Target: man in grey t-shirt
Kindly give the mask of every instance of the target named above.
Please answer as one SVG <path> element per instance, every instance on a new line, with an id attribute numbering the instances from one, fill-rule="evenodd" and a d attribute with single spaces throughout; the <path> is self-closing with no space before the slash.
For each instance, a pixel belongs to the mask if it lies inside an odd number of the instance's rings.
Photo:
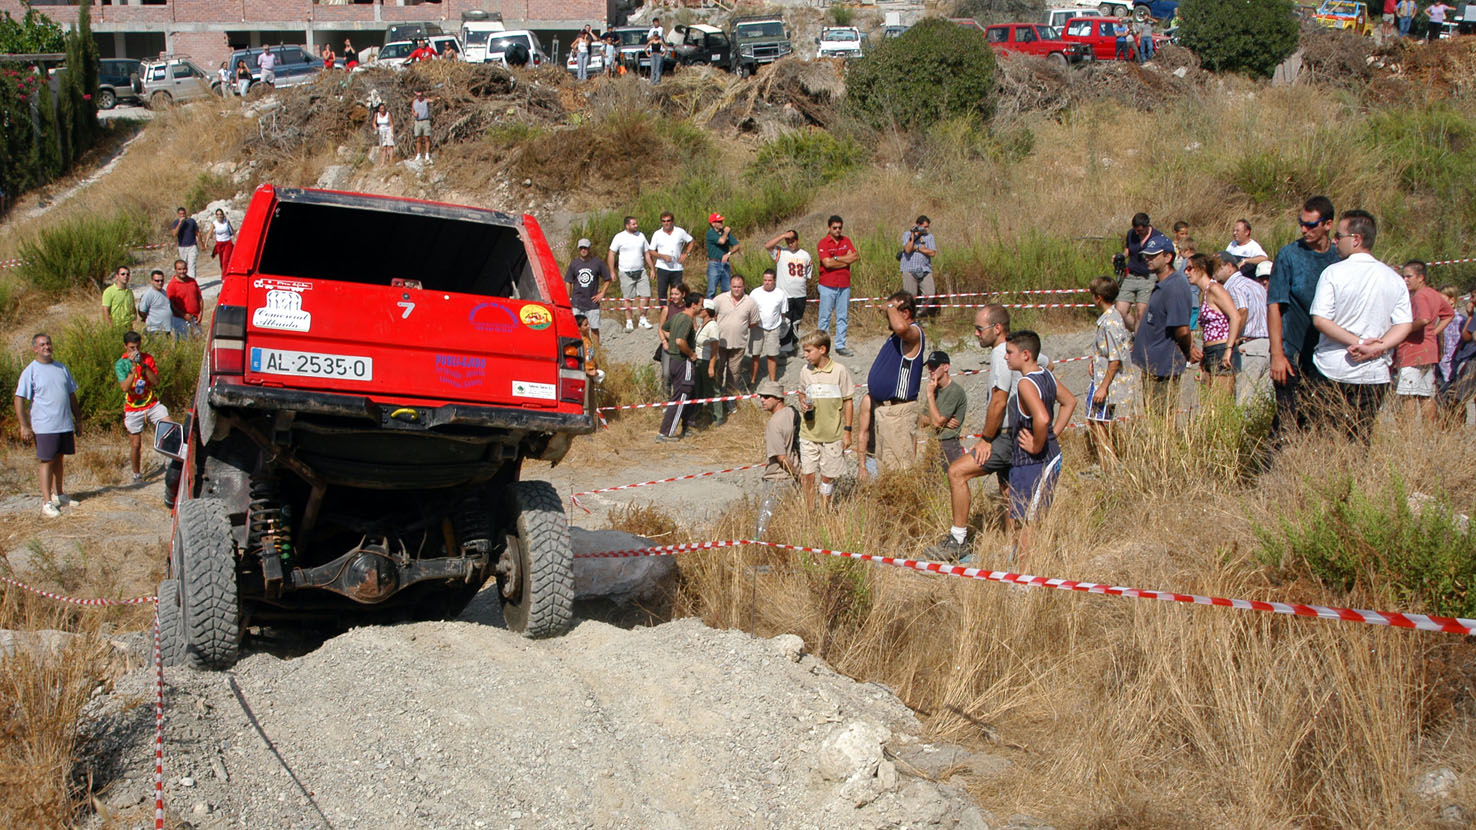
<path id="1" fill-rule="evenodd" d="M 169 300 L 165 290 L 165 277 L 162 270 L 154 269 L 150 276 L 150 283 L 136 303 L 136 309 L 139 319 L 143 321 L 145 333 L 174 334 L 173 314 Z"/>
<path id="2" fill-rule="evenodd" d="M 415 161 L 433 162 L 430 154 L 431 126 L 430 102 L 436 98 L 426 98 L 423 90 L 417 90 L 411 103 L 412 115 L 412 130 L 416 151 Z"/>
<path id="3" fill-rule="evenodd" d="M 43 503 L 41 509 L 43 515 L 52 518 L 60 516 L 60 507 L 71 502 L 64 492 L 64 456 L 75 453 L 75 434 L 79 431 L 80 409 L 76 394 L 78 387 L 68 368 L 63 363 L 54 360 L 51 338 L 43 333 L 38 333 L 31 339 L 35 359 L 23 369 L 19 377 L 14 397 L 14 410 L 23 440 L 34 439 L 39 481 Z M 30 409 L 29 418 L 24 410 L 27 402 Z"/>

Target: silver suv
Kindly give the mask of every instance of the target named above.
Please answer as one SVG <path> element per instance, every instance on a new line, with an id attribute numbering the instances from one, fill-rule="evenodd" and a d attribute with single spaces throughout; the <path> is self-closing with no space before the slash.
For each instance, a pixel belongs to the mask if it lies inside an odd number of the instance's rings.
<path id="1" fill-rule="evenodd" d="M 157 59 L 143 62 L 141 67 L 142 97 L 152 109 L 167 108 L 174 103 L 212 96 L 212 78 L 189 59 L 182 56 L 162 56 Z"/>

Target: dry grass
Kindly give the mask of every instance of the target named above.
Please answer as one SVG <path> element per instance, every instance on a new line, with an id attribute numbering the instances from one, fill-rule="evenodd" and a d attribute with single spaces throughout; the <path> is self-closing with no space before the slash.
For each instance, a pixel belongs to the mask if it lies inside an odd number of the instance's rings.
<path id="1" fill-rule="evenodd" d="M 982 805 L 1000 814 L 1028 811 L 1068 826 L 1402 827 L 1427 824 L 1439 806 L 1408 795 L 1412 778 L 1431 764 L 1466 770 L 1476 765 L 1467 736 L 1472 726 L 1472 646 L 1457 638 L 1243 612 L 1005 587 L 761 549 L 684 556 L 676 612 L 698 614 L 713 625 L 749 627 L 761 636 L 794 631 L 839 671 L 886 684 L 925 716 L 936 738 L 992 747 L 1015 763 L 1003 778 L 973 784 Z M 1068 474 L 1021 570 L 1050 576 L 1226 596 L 1380 607 L 1376 588 L 1338 596 L 1308 579 L 1280 585 L 1251 558 L 1256 529 L 1297 505 L 1305 475 L 1349 474 L 1376 493 L 1399 475 L 1461 506 L 1476 496 L 1472 451 L 1456 435 L 1385 424 L 1369 453 L 1325 437 L 1292 442 L 1269 475 L 1245 483 L 1237 472 L 1245 455 L 1234 414 L 1210 411 L 1182 428 L 1141 421 L 1127 431 L 1123 466 L 1099 479 L 1078 479 L 1069 471 L 1084 455 L 1075 438 L 1067 442 Z M 941 473 L 886 477 L 828 515 L 807 515 L 796 499 L 775 515 L 772 536 L 781 541 L 915 557 L 948 526 Z M 982 566 L 1005 568 L 995 504 L 975 504 Z M 752 504 L 735 508 L 699 538 L 743 536 L 754 520 Z"/>

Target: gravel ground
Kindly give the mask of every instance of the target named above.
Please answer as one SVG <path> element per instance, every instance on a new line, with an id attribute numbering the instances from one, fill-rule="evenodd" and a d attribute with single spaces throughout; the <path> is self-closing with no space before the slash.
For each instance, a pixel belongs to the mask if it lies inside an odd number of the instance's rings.
<path id="1" fill-rule="evenodd" d="M 169 811 L 198 828 L 508 827 L 717 828 L 983 828 L 1003 826 L 978 809 L 958 785 L 929 781 L 949 773 L 986 778 L 1009 766 L 1003 759 L 920 742 L 918 720 L 888 689 L 847 679 L 800 650 L 792 634 L 767 641 L 685 620 L 630 631 L 586 620 L 563 638 L 532 643 L 497 626 L 493 603 L 475 606 L 464 620 L 354 629 L 293 660 L 256 652 L 225 673 L 167 670 L 165 772 Z M 99 812 L 141 827 L 152 811 L 152 671 L 130 674 L 89 706 L 89 728 L 102 755 L 96 783 L 108 787 Z"/>

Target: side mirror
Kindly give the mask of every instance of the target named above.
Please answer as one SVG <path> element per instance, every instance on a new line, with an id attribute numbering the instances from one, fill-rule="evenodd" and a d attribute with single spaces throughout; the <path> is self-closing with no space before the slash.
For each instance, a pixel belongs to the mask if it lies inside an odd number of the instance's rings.
<path id="1" fill-rule="evenodd" d="M 158 422 L 153 444 L 155 451 L 172 459 L 180 461 L 184 461 L 185 443 L 184 429 L 181 424 L 167 420 Z"/>
<path id="2" fill-rule="evenodd" d="M 822 40 L 818 37 L 817 36 L 814 40 L 815 44 L 817 44 L 818 45 L 821 41 Z"/>

